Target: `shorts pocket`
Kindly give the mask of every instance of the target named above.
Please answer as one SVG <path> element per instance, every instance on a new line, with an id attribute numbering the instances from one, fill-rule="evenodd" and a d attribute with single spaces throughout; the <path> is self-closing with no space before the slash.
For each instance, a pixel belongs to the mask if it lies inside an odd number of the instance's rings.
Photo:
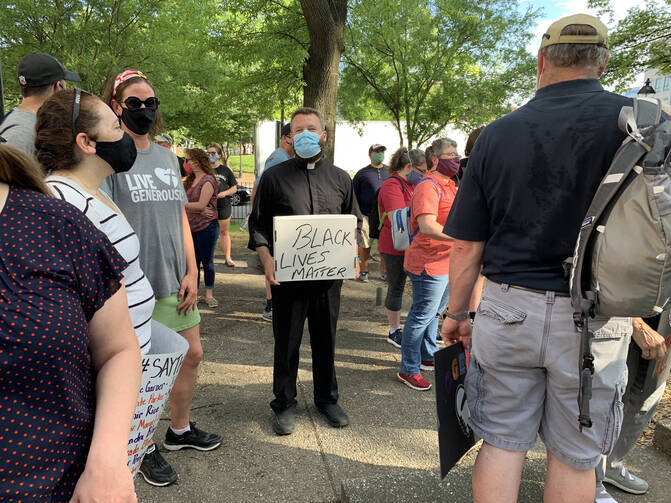
<path id="1" fill-rule="evenodd" d="M 483 372 L 478 362 L 472 357 L 465 378 L 465 385 L 468 408 L 470 413 L 470 417 L 476 424 L 480 424 L 483 416 L 482 408 L 484 400 L 485 388 Z"/>
<path id="2" fill-rule="evenodd" d="M 588 328 L 593 334 L 594 340 L 613 339 L 618 339 L 632 334 L 633 330 L 632 322 L 631 318 L 625 317 L 614 317 L 606 319 L 598 318 L 592 320 L 588 320 Z"/>
<path id="3" fill-rule="evenodd" d="M 616 384 L 614 397 L 608 414 L 604 434 L 601 451 L 605 455 L 609 455 L 614 447 L 615 443 L 620 435 L 624 408 L 623 399 L 626 383 L 621 382 Z"/>
<path id="4" fill-rule="evenodd" d="M 477 311 L 477 315 L 482 315 L 493 319 L 505 324 L 514 324 L 523 322 L 528 314 L 514 307 L 489 297 L 483 296 Z"/>

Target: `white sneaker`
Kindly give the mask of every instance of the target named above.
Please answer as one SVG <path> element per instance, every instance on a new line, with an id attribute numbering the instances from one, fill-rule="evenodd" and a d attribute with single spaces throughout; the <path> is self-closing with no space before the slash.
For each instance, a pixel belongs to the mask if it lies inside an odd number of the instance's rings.
<path id="1" fill-rule="evenodd" d="M 597 483 L 596 492 L 595 503 L 618 503 L 606 490 L 602 483 Z"/>
<path id="2" fill-rule="evenodd" d="M 621 469 L 615 468 L 606 468 L 604 476 L 604 482 L 612 485 L 628 493 L 638 495 L 646 493 L 649 489 L 648 484 L 645 480 L 632 474 L 622 465 Z"/>

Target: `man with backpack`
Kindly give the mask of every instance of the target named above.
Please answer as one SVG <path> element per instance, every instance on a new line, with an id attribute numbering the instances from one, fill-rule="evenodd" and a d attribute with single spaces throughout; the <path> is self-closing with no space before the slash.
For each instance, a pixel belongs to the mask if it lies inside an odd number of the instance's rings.
<path id="1" fill-rule="evenodd" d="M 79 82 L 80 78 L 78 74 L 64 70 L 61 64 L 52 56 L 42 53 L 30 53 L 20 59 L 17 69 L 17 76 L 22 98 L 21 103 L 8 114 L 0 126 L 0 134 L 9 143 L 20 148 L 30 155 L 34 155 L 36 113 L 43 103 L 56 92 L 67 87 L 65 80 Z"/>
<path id="2" fill-rule="evenodd" d="M 472 290 L 480 271 L 488 279 L 474 324 L 471 360 L 466 382 L 471 427 L 484 441 L 473 471 L 474 502 L 516 502 L 525 456 L 539 433 L 547 449 L 548 465 L 544 491 L 544 502 L 593 502 L 595 497 L 595 465 L 612 449 L 622 418 L 622 397 L 626 384 L 626 356 L 632 328 L 631 318 L 591 320 L 593 365 L 591 409 L 592 426 L 583 428 L 578 424 L 580 333 L 574 322 L 569 285 L 562 263 L 571 255 L 588 207 L 625 135 L 617 126 L 621 107 L 630 105 L 632 100 L 604 91 L 598 80 L 609 59 L 607 27 L 592 15 L 574 15 L 555 21 L 542 37 L 538 57 L 538 89 L 532 101 L 487 126 L 475 144 L 444 232 L 456 239 L 451 253 L 449 310 L 442 331 L 444 342 L 470 342 L 471 330 L 468 309 Z"/>
<path id="3" fill-rule="evenodd" d="M 359 245 L 360 269 L 359 281 L 368 283 L 368 268 L 373 238 L 379 237 L 379 228 L 370 228 L 369 217 L 372 211 L 378 211 L 377 204 L 378 192 L 383 183 L 390 175 L 386 167 L 383 163 L 386 147 L 380 144 L 373 144 L 369 149 L 370 164 L 357 172 L 353 179 L 354 192 L 363 218 L 363 223 Z"/>

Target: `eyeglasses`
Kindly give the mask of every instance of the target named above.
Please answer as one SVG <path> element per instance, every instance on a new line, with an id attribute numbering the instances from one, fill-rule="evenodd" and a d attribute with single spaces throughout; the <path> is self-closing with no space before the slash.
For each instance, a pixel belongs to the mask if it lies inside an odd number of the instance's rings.
<path id="1" fill-rule="evenodd" d="M 75 88 L 75 93 L 73 105 L 72 122 L 72 128 L 73 136 L 77 136 L 76 122 L 79 116 L 80 112 L 81 97 L 82 93 L 89 95 L 92 94 L 87 91 L 83 90 L 79 88 Z"/>
<path id="2" fill-rule="evenodd" d="M 155 109 L 159 107 L 160 101 L 155 97 L 150 97 L 144 100 L 142 100 L 137 97 L 131 96 L 122 101 L 126 106 L 130 110 L 136 110 L 141 108 L 144 103 L 146 108 L 150 108 Z"/>

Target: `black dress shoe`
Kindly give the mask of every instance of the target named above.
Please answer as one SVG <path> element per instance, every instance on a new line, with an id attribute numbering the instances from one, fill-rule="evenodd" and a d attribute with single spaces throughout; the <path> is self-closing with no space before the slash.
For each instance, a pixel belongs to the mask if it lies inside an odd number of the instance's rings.
<path id="1" fill-rule="evenodd" d="M 279 412 L 275 412 L 275 417 L 273 423 L 273 428 L 274 432 L 278 435 L 287 435 L 292 434 L 295 430 L 295 412 L 293 408 L 292 408 Z"/>
<path id="2" fill-rule="evenodd" d="M 347 426 L 349 423 L 349 419 L 347 415 L 341 407 L 337 404 L 330 404 L 323 406 L 317 406 L 317 410 L 322 413 L 325 417 L 328 423 L 333 427 L 337 428 Z"/>

